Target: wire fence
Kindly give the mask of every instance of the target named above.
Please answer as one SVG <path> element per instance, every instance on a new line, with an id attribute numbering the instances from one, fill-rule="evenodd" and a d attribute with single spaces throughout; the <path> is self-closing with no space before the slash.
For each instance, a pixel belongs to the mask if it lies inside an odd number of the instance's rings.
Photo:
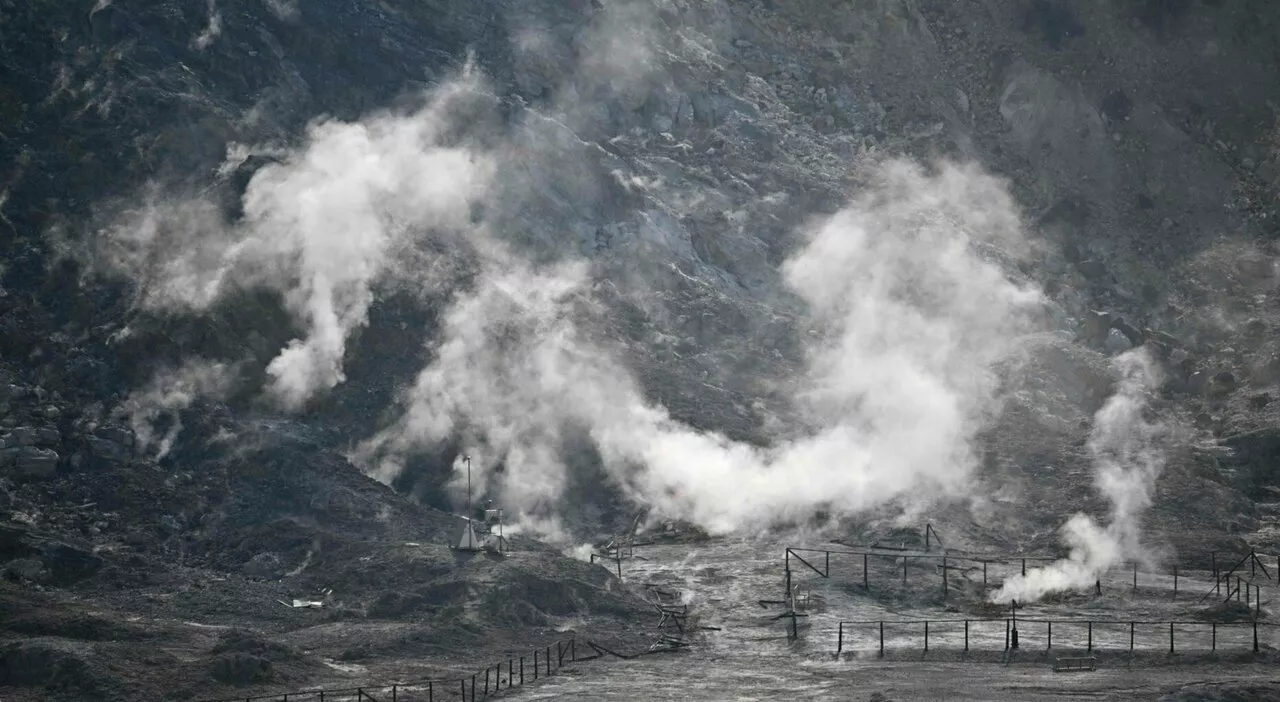
<path id="1" fill-rule="evenodd" d="M 306 690 L 278 693 L 222 698 L 203 702 L 436 702 L 440 700 L 458 700 L 462 702 L 473 702 L 555 674 L 566 664 L 592 660 L 608 652 L 601 647 L 588 643 L 596 653 L 579 658 L 575 639 L 567 639 L 541 649 L 534 649 L 530 655 L 513 657 L 489 666 L 467 677 L 440 679 L 429 679 L 405 683 L 378 683 L 355 687 Z"/>
<path id="2" fill-rule="evenodd" d="M 787 599 L 793 595 L 793 575 L 811 572 L 823 578 L 859 584 L 869 593 L 874 587 L 908 586 L 910 572 L 935 574 L 943 600 L 947 598 L 953 585 L 952 578 L 959 576 L 962 582 L 980 582 L 984 591 L 1016 575 L 1026 576 L 1028 570 L 1057 560 L 1057 556 L 1020 554 L 987 554 L 953 550 L 929 551 L 934 541 L 941 547 L 941 540 L 931 526 L 927 524 L 925 549 L 877 545 L 845 548 L 812 548 L 786 547 L 784 551 L 784 592 Z M 1219 551 L 1183 558 L 1189 568 L 1207 572 L 1213 584 L 1201 597 L 1201 602 L 1213 595 L 1240 600 L 1260 608 L 1262 588 L 1280 588 L 1280 556 L 1263 555 L 1254 550 L 1244 554 Z M 1138 563 L 1127 563 L 1122 572 L 1131 573 L 1130 591 L 1137 593 L 1141 586 L 1149 588 L 1156 585 L 1162 592 L 1171 589 L 1174 600 L 1186 592 L 1188 571 L 1175 563 L 1166 571 L 1143 571 Z M 1103 582 L 1100 576 L 1095 588 L 1102 594 Z"/>
<path id="3" fill-rule="evenodd" d="M 840 621 L 836 631 L 836 656 L 851 650 L 877 650 L 880 656 L 885 655 L 887 638 L 891 649 L 929 650 L 933 649 L 1005 651 L 1021 649 L 1081 649 L 1091 652 L 1099 649 L 1136 651 L 1140 650 L 1197 651 L 1217 651 L 1221 648 L 1250 648 L 1255 653 L 1260 651 L 1259 630 L 1274 631 L 1275 623 L 1254 621 L 1140 620 L 1110 619 L 979 618 L 975 619 L 909 619 Z"/>

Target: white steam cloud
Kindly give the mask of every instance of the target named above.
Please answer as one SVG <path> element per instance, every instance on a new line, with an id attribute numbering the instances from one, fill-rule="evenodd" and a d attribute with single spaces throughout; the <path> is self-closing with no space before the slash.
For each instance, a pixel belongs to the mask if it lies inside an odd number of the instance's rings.
<path id="1" fill-rule="evenodd" d="M 543 227 L 537 213 L 589 210 L 602 189 L 578 131 L 609 115 L 596 101 L 597 88 L 609 88 L 625 109 L 639 109 L 656 83 L 646 37 L 608 18 L 652 12 L 633 2 L 627 15 L 603 13 L 600 25 L 583 33 L 569 67 L 550 41 L 525 41 L 523 50 L 548 65 L 546 73 L 573 75 L 565 85 L 551 85 L 550 115 L 529 114 L 569 126 L 559 130 L 533 129 L 530 118 L 499 134 L 473 134 L 498 121 L 473 71 L 437 88 L 424 108 L 410 114 L 379 114 L 356 123 L 320 121 L 309 127 L 304 143 L 254 174 L 245 195 L 243 220 L 228 224 L 218 208 L 199 199 L 175 202 L 160 197 L 109 236 L 112 265 L 140 280 L 138 305 L 153 309 L 203 310 L 236 289 L 265 285 L 281 292 L 301 332 L 268 365 L 271 394 L 288 410 L 343 382 L 343 360 L 351 333 L 366 322 L 378 283 L 407 273 L 399 255 L 427 237 L 447 237 L 441 257 L 467 257 L 476 275 L 450 299 L 430 361 L 406 394 L 403 416 L 359 447 L 352 458 L 383 481 L 394 477 L 414 451 L 459 438 L 471 456 L 475 490 L 495 489 L 518 520 L 554 530 L 570 477 L 568 459 L 585 437 L 599 455 L 608 480 L 661 516 L 687 519 L 714 533 L 810 515 L 817 506 L 846 514 L 900 500 L 963 494 L 975 462 L 970 441 L 997 405 L 993 364 L 1014 350 L 1042 302 L 1038 291 L 1013 281 L 1001 260 L 1024 245 L 1018 213 L 1002 182 L 973 168 L 944 163 L 931 173 L 905 161 L 889 161 L 844 210 L 807 230 L 805 244 L 779 271 L 784 282 L 809 308 L 809 361 L 794 398 L 807 414 L 807 432 L 760 448 L 687 426 L 646 398 L 641 385 L 597 330 L 602 310 L 593 295 L 595 268 L 571 255 L 558 219 Z M 552 248 L 527 258 L 504 242 L 512 239 Z M 472 222 L 476 209 L 496 215 Z"/>
<path id="2" fill-rule="evenodd" d="M 1140 540 L 1141 518 L 1152 503 L 1152 491 L 1165 463 L 1166 455 L 1159 445 L 1164 433 L 1164 425 L 1149 417 L 1148 394 L 1159 385 L 1158 368 L 1145 349 L 1140 347 L 1113 359 L 1120 376 L 1116 391 L 1096 414 L 1088 447 L 1093 459 L 1096 487 L 1111 505 L 1110 520 L 1105 529 L 1085 514 L 1075 514 L 1062 528 L 1063 537 L 1070 550 L 1068 558 L 1009 579 L 989 598 L 995 602 L 1034 601 L 1051 593 L 1091 587 L 1105 571 L 1126 561 L 1144 559 Z"/>
<path id="3" fill-rule="evenodd" d="M 108 261 L 140 282 L 140 306 L 155 309 L 204 309 L 234 288 L 261 285 L 277 288 L 306 332 L 283 348 L 268 367 L 272 394 L 286 409 L 295 409 L 344 380 L 342 361 L 351 331 L 366 323 L 374 285 L 387 270 L 393 250 L 425 232 L 455 232 L 466 228 L 472 205 L 488 178 L 489 167 L 474 151 L 446 144 L 458 106 L 479 87 L 471 75 L 435 93 L 425 107 L 409 116 L 378 115 L 357 124 L 323 120 L 310 125 L 304 147 L 255 172 L 243 198 L 243 220 L 229 225 L 214 205 L 204 200 L 169 201 L 158 198 L 109 235 Z"/>
<path id="4" fill-rule="evenodd" d="M 764 450 L 683 425 L 646 399 L 630 373 L 590 333 L 589 269 L 577 262 L 539 270 L 513 259 L 492 262 L 470 292 L 460 295 L 446 317 L 433 362 L 419 375 L 402 420 L 361 447 L 356 457 L 384 479 L 395 474 L 411 450 L 463 435 L 482 481 L 500 476 L 504 503 L 522 516 L 544 517 L 560 508 L 566 477 L 564 442 L 570 429 L 589 435 L 612 481 L 662 516 L 685 518 L 715 533 L 804 514 L 821 504 L 849 513 L 907 496 L 962 492 L 975 462 L 968 443 L 991 407 L 996 383 L 989 367 L 1014 348 L 1028 315 L 1040 303 L 1039 293 L 1012 283 L 1000 267 L 977 254 L 981 244 L 1019 242 L 1017 212 L 999 182 L 972 169 L 946 165 L 933 175 L 903 161 L 882 168 L 875 187 L 809 233 L 809 244 L 784 267 L 787 282 L 810 303 L 818 336 L 801 400 L 817 420 L 817 431 Z"/>
<path id="5" fill-rule="evenodd" d="M 220 399 L 229 391 L 235 379 L 233 370 L 224 364 L 198 360 L 189 360 L 178 368 L 164 370 L 156 374 L 145 387 L 130 394 L 122 404 L 118 412 L 126 416 L 137 439 L 139 451 L 155 450 L 154 459 L 161 459 L 169 453 L 182 428 L 180 413 L 201 398 Z M 162 430 L 161 423 L 168 424 Z"/>

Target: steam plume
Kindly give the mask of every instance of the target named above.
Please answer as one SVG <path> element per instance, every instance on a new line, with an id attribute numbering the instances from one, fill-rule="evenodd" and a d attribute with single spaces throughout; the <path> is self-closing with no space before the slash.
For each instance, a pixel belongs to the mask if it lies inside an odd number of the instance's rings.
<path id="1" fill-rule="evenodd" d="M 818 420 L 819 428 L 808 436 L 762 449 L 688 427 L 645 399 L 636 381 L 588 331 L 592 318 L 587 267 L 577 263 L 539 270 L 517 261 L 496 262 L 449 311 L 434 361 L 419 376 L 402 420 L 365 444 L 357 455 L 384 478 L 394 475 L 407 452 L 457 434 L 465 436 L 482 477 L 501 463 L 504 503 L 531 517 L 557 510 L 566 475 L 562 446 L 567 428 L 583 429 L 593 441 L 613 482 L 663 515 L 688 519 L 714 532 L 806 514 L 820 504 L 852 512 L 911 495 L 963 490 L 974 461 L 968 443 L 990 407 L 995 382 L 989 366 L 1012 348 L 1039 294 L 1012 283 L 1001 269 L 978 254 L 980 245 L 1019 241 L 1017 211 L 998 181 L 968 168 L 945 165 L 932 175 L 904 161 L 885 166 L 874 188 L 808 233 L 809 244 L 783 267 L 787 282 L 811 304 L 813 327 L 824 330 L 813 347 L 802 400 Z"/>
<path id="2" fill-rule="evenodd" d="M 272 395 L 287 409 L 297 409 L 313 396 L 343 381 L 342 361 L 351 331 L 366 323 L 374 285 L 388 268 L 390 252 L 407 240 L 430 233 L 460 231 L 467 225 L 472 203 L 488 178 L 488 166 L 475 152 L 451 143 L 454 118 L 466 114 L 460 105 L 477 92 L 479 80 L 471 72 L 434 94 L 426 107 L 406 116 L 378 115 L 356 124 L 322 120 L 309 126 L 304 147 L 255 173 L 244 195 L 244 220 L 229 225 L 214 205 L 201 199 L 170 201 L 160 196 L 110 236 L 109 258 L 115 267 L 142 281 L 141 306 L 152 308 L 203 309 L 232 288 L 253 285 L 273 286 L 283 292 L 289 309 L 306 329 L 305 335 L 290 342 L 269 365 Z"/>
<path id="3" fill-rule="evenodd" d="M 1165 464 L 1165 455 L 1159 445 L 1164 429 L 1162 424 L 1148 417 L 1148 393 L 1159 384 L 1158 369 L 1145 349 L 1141 347 L 1116 357 L 1114 362 L 1120 376 L 1116 391 L 1096 414 L 1088 446 L 1095 467 L 1095 485 L 1110 504 L 1110 521 L 1104 529 L 1085 514 L 1075 514 L 1062 528 L 1063 538 L 1071 549 L 1068 558 L 1009 579 L 991 598 L 992 602 L 1033 601 L 1053 592 L 1091 587 L 1106 570 L 1129 559 L 1143 559 L 1140 537 L 1141 518 L 1152 502 L 1152 490 Z"/>
<path id="4" fill-rule="evenodd" d="M 137 439 L 139 449 L 143 451 L 154 449 L 157 460 L 167 456 L 182 428 L 180 413 L 200 398 L 220 399 L 229 390 L 234 379 L 233 370 L 224 364 L 190 359 L 179 368 L 164 370 L 156 374 L 145 387 L 130 394 L 119 410 L 126 416 Z M 161 430 L 162 423 L 168 425 Z"/>

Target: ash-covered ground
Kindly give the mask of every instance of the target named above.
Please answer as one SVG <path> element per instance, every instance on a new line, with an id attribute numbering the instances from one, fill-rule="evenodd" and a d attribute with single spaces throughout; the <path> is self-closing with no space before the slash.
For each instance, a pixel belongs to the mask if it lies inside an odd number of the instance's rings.
<path id="1" fill-rule="evenodd" d="M 1128 558 L 1204 579 L 1204 553 L 1280 549 L 1276 208 L 1280 190 L 1280 6 L 1259 0 L 856 0 L 379 0 L 0 1 L 0 697 L 7 699 L 188 699 L 454 673 L 575 633 L 629 651 L 646 649 L 656 632 L 644 580 L 661 580 L 722 626 L 686 656 L 592 663 L 529 694 L 646 699 L 695 681 L 704 697 L 1055 697 L 1062 683 L 1081 695 L 1266 698 L 1260 663 L 1181 657 L 1070 677 L 1043 674 L 1043 660 L 1002 665 L 824 659 L 831 617 L 937 613 L 947 605 L 909 592 L 826 593 L 801 644 L 790 646 L 745 603 L 781 590 L 779 533 L 861 545 L 927 521 L 971 551 L 1052 553 L 1065 559 L 1037 580 L 1012 583 L 1046 611 L 1171 617 L 1173 601 L 1068 595 L 1094 570 L 1121 579 Z M 473 457 L 475 505 L 494 499 L 516 529 L 506 558 L 448 550 L 467 500 L 462 455 Z M 581 555 L 629 528 L 640 511 L 643 528 L 715 536 L 656 548 L 621 581 Z M 279 605 L 330 591 L 321 610 Z"/>

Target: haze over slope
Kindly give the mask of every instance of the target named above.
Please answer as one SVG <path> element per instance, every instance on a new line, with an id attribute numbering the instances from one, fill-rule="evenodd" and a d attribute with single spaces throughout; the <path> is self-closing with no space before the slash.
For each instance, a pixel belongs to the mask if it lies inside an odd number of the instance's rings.
<path id="1" fill-rule="evenodd" d="M 202 453 L 213 402 L 237 417 L 284 416 L 333 432 L 319 441 L 371 475 L 440 508 L 461 504 L 456 454 L 470 453 L 483 491 L 517 510 L 527 525 L 553 535 L 628 516 L 631 503 L 717 531 L 915 506 L 945 496 L 960 507 L 965 538 L 1047 545 L 1070 513 L 1100 506 L 1086 437 L 1114 387 L 1106 359 L 1139 344 L 1164 382 L 1150 408 L 1170 430 L 1161 473 L 1132 489 L 1155 494 L 1149 519 L 1167 528 L 1192 496 L 1211 495 L 1213 507 L 1174 531 L 1251 533 L 1260 526 L 1252 499 L 1266 495 L 1276 369 L 1272 305 L 1276 178 L 1274 72 L 1279 23 L 1269 3 L 862 2 L 389 2 L 371 6 L 111 2 L 57 9 L 4 3 L 5 25 L 32 28 L 4 42 L 14 108 L 0 145 L 11 162 L 0 209 L 15 234 L 6 245 L 6 363 L 27 382 L 56 389 L 94 422 L 120 417 L 166 466 Z M 59 470 L 71 472 L 75 448 L 52 447 Z M 66 35 L 32 52 L 39 36 Z"/>

